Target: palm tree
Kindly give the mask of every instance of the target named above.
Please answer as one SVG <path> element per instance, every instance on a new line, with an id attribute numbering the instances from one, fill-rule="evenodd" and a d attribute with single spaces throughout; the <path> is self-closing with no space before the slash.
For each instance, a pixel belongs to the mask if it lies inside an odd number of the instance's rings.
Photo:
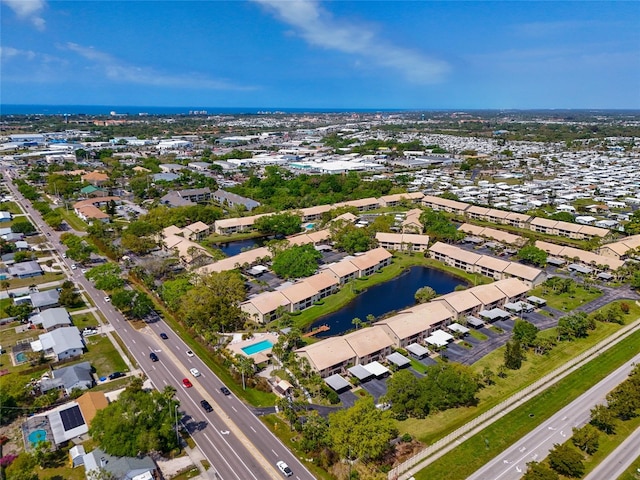
<path id="1" fill-rule="evenodd" d="M 251 374 L 254 370 L 254 360 L 250 358 L 240 354 L 236 354 L 235 358 L 236 362 L 236 366 L 241 373 L 243 386 L 243 390 L 246 390 L 245 374 Z"/>
<path id="2" fill-rule="evenodd" d="M 363 322 L 361 319 L 356 317 L 357 318 L 352 319 L 352 321 L 351 323 L 355 326 L 356 330 L 358 329 L 362 326 Z"/>

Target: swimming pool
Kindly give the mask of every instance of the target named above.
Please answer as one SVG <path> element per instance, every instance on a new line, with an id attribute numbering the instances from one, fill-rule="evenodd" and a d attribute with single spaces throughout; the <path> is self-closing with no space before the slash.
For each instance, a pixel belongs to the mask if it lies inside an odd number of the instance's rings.
<path id="1" fill-rule="evenodd" d="M 309 230 L 313 229 L 315 226 L 316 225 L 312 223 L 308 223 L 310 224 L 305 225 L 305 228 Z"/>
<path id="2" fill-rule="evenodd" d="M 15 355 L 16 362 L 23 363 L 27 361 L 28 360 L 27 356 L 24 352 L 20 352 Z"/>
<path id="3" fill-rule="evenodd" d="M 247 355 L 252 355 L 259 352 L 269 349 L 273 347 L 273 343 L 268 340 L 263 340 L 254 344 L 243 347 L 240 349 Z"/>
<path id="4" fill-rule="evenodd" d="M 39 430 L 35 430 L 28 435 L 28 439 L 31 444 L 31 445 L 35 447 L 38 443 L 46 441 L 47 435 L 46 431 L 41 429 L 37 429 Z"/>

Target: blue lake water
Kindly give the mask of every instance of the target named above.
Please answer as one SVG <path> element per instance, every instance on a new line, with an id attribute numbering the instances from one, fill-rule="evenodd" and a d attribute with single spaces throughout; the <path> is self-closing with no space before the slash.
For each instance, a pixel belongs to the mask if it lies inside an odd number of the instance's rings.
<path id="1" fill-rule="evenodd" d="M 254 238 L 250 239 L 235 241 L 227 243 L 217 244 L 216 247 L 218 248 L 228 257 L 234 256 L 240 253 L 244 250 L 258 247 L 262 246 L 265 242 L 265 238 Z"/>
<path id="2" fill-rule="evenodd" d="M 321 325 L 328 325 L 331 329 L 317 335 L 318 338 L 338 335 L 355 328 L 351 322 L 355 317 L 365 321 L 367 316 L 371 314 L 378 318 L 386 314 L 412 306 L 416 303 L 414 296 L 418 289 L 425 286 L 430 286 L 440 295 L 452 292 L 459 285 L 465 285 L 464 281 L 441 271 L 425 267 L 416 266 L 411 268 L 403 274 L 388 282 L 374 286 L 361 293 L 353 300 L 340 310 L 318 319 L 310 328 L 315 328 Z M 357 280 L 353 285 L 358 286 L 359 282 Z M 351 288 L 347 286 L 343 288 Z"/>

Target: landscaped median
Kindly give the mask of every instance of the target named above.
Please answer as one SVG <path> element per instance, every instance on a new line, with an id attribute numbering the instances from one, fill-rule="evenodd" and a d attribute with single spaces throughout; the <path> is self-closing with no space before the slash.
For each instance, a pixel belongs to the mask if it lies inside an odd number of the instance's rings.
<path id="1" fill-rule="evenodd" d="M 522 391 L 426 449 L 419 455 L 389 473 L 389 478 L 406 478 L 423 464 L 423 469 L 414 473 L 416 480 L 433 478 L 464 479 L 513 443 L 540 424 L 558 410 L 604 378 L 621 365 L 637 354 L 637 346 L 640 342 L 640 318 L 559 369 L 546 376 L 527 389 Z M 455 442 L 463 435 L 474 435 L 457 447 Z"/>

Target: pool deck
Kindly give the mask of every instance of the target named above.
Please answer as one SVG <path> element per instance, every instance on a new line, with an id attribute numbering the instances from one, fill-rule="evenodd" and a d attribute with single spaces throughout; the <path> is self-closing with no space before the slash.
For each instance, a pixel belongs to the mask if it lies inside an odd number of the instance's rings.
<path id="1" fill-rule="evenodd" d="M 253 335 L 250 339 L 244 340 L 234 338 L 230 344 L 228 344 L 226 348 L 234 354 L 239 354 L 253 359 L 257 363 L 261 363 L 266 356 L 266 354 L 271 352 L 271 348 L 265 349 L 248 356 L 242 349 L 262 341 L 269 341 L 273 344 L 276 344 L 278 340 L 278 334 L 269 332 L 270 333 L 258 333 Z"/>
<path id="2" fill-rule="evenodd" d="M 53 433 L 48 418 L 43 415 L 29 417 L 22 425 L 22 429 L 23 439 L 26 451 L 30 452 L 34 450 L 34 447 L 28 439 L 29 435 L 35 431 L 40 430 L 44 430 L 46 433 L 46 441 L 50 442 L 51 448 L 53 449 L 57 448 L 53 439 Z"/>

